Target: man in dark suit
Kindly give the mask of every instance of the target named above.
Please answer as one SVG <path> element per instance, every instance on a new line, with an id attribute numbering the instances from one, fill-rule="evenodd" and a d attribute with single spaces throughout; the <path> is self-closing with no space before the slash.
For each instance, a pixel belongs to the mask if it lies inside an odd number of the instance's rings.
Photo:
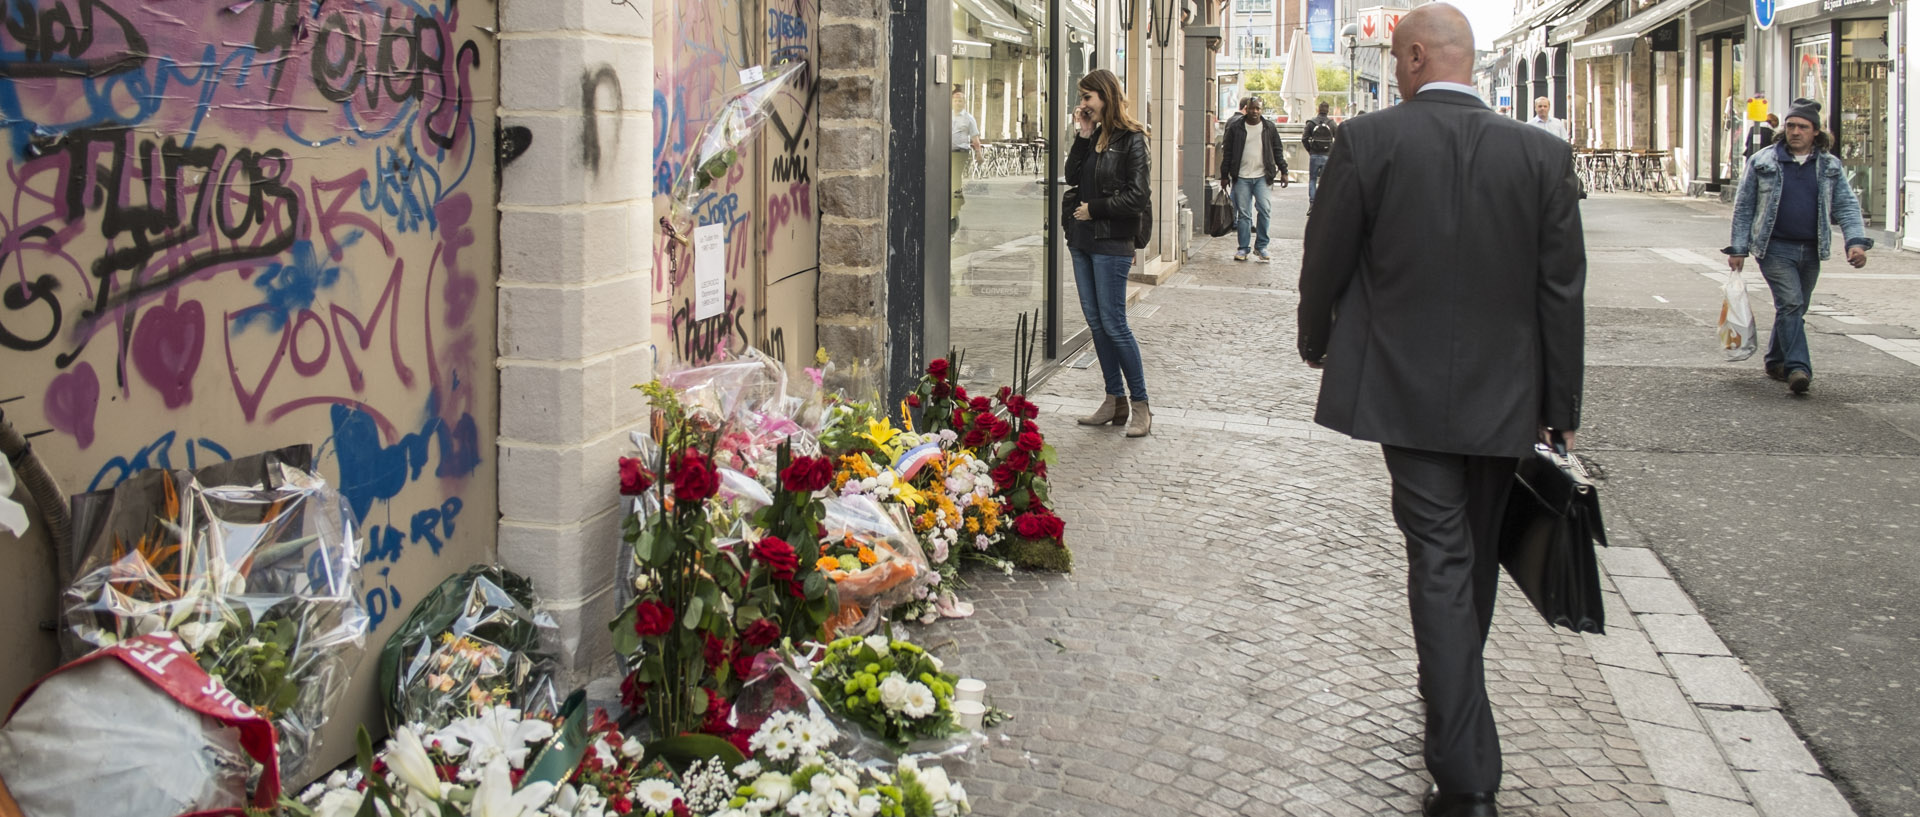
<path id="1" fill-rule="evenodd" d="M 1324 369 L 1315 420 L 1325 426 L 1383 446 L 1396 522 L 1407 539 L 1409 601 L 1426 709 L 1425 761 L 1435 783 L 1423 807 L 1428 816 L 1491 817 L 1502 771 L 1498 738 L 1484 683 L 1483 651 L 1498 581 L 1497 532 L 1517 462 L 1551 428 L 1571 442 L 1578 424 L 1583 366 L 1584 244 L 1570 150 L 1549 133 L 1491 112 L 1469 85 L 1474 58 L 1470 24 L 1455 7 L 1435 2 L 1405 15 L 1392 38 L 1397 78 L 1410 99 L 1395 107 L 1347 122 L 1334 144 L 1308 224 L 1299 293 L 1299 351 L 1309 365 Z"/>

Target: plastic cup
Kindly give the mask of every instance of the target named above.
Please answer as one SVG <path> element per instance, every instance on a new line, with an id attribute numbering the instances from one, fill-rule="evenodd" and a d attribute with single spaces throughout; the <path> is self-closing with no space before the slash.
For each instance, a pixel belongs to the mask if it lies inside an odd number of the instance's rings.
<path id="1" fill-rule="evenodd" d="M 981 701 L 957 700 L 952 705 L 955 721 L 962 729 L 977 730 L 982 727 L 986 711 L 986 707 Z"/>
<path id="2" fill-rule="evenodd" d="M 957 681 L 954 688 L 954 700 L 960 701 L 983 702 L 986 685 L 981 679 L 964 678 Z"/>

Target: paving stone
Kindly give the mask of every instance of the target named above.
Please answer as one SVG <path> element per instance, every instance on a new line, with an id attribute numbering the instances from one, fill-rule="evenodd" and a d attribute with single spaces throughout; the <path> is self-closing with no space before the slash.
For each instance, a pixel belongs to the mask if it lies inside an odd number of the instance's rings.
<path id="1" fill-rule="evenodd" d="M 1664 786 L 1673 789 L 1731 799 L 1743 798 L 1745 793 L 1722 757 L 1711 736 L 1701 732 L 1678 729 L 1651 723 L 1636 723 L 1633 728 L 1655 778 Z"/>
<path id="2" fill-rule="evenodd" d="M 1778 711 L 1727 711 L 1703 710 L 1699 713 L 1711 733 L 1715 735 L 1727 758 L 1734 768 L 1741 771 L 1774 771 L 1819 774 L 1820 768 L 1803 742 Z"/>
<path id="3" fill-rule="evenodd" d="M 1854 817 L 1855 813 L 1831 781 L 1823 777 L 1785 772 L 1742 772 L 1739 777 L 1752 796 L 1754 804 L 1762 817 Z"/>
<path id="4" fill-rule="evenodd" d="M 1650 613 L 1636 617 L 1642 629 L 1652 641 L 1655 648 L 1661 653 L 1709 656 L 1731 656 L 1730 652 L 1702 615 L 1679 615 Z"/>
<path id="5" fill-rule="evenodd" d="M 1682 817 L 1759 817 L 1759 812 L 1745 800 L 1733 800 L 1686 792 L 1669 792 L 1667 796 L 1669 805 L 1675 815 Z"/>
<path id="6" fill-rule="evenodd" d="M 1596 549 L 1601 563 L 1608 576 L 1629 577 L 1670 578 L 1670 574 L 1656 552 L 1644 547 L 1626 547 L 1616 546 Z"/>
<path id="7" fill-rule="evenodd" d="M 1601 671 L 1614 695 L 1622 715 L 1630 720 L 1650 723 L 1697 732 L 1704 731 L 1693 706 L 1685 697 L 1676 681 L 1665 675 L 1603 666 Z"/>
<path id="8" fill-rule="evenodd" d="M 1616 576 L 1614 581 L 1629 608 L 1638 613 L 1695 614 L 1696 610 L 1691 600 L 1672 578 L 1647 578 Z"/>
<path id="9" fill-rule="evenodd" d="M 1685 693 L 1696 704 L 1771 708 L 1779 706 L 1759 685 L 1739 660 L 1731 657 L 1668 655 L 1666 659 Z"/>
<path id="10" fill-rule="evenodd" d="M 1642 632 L 1613 629 L 1605 635 L 1587 635 L 1585 640 L 1598 664 L 1652 673 L 1662 673 L 1668 671 L 1652 644 Z"/>

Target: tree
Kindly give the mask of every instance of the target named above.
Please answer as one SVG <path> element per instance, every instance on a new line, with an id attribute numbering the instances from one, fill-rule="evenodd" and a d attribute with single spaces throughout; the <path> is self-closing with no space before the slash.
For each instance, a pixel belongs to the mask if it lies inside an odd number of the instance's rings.
<path id="1" fill-rule="evenodd" d="M 1284 78 L 1284 71 L 1279 66 L 1270 66 L 1265 68 L 1251 69 L 1243 72 L 1242 88 L 1247 91 L 1247 95 L 1256 97 L 1261 100 L 1263 108 L 1274 109 L 1279 98 Z"/>
<path id="2" fill-rule="evenodd" d="M 1327 102 L 1336 110 L 1344 111 L 1345 103 L 1351 80 L 1349 70 L 1344 67 L 1324 65 L 1316 65 L 1316 74 L 1317 102 Z"/>

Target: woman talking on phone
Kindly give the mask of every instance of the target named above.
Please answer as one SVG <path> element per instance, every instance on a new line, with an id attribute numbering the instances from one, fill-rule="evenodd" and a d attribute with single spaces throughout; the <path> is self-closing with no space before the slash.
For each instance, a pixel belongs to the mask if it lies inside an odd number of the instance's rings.
<path id="1" fill-rule="evenodd" d="M 1115 74 L 1099 68 L 1079 80 L 1079 103 L 1072 115 L 1078 133 L 1065 162 L 1066 182 L 1071 186 L 1065 197 L 1067 240 L 1081 305 L 1104 376 L 1106 397 L 1097 412 L 1078 421 L 1083 425 L 1125 424 L 1128 437 L 1142 437 L 1150 432 L 1151 417 L 1140 349 L 1126 321 L 1126 288 L 1136 246 L 1143 246 L 1149 227 L 1145 217 L 1151 208 L 1150 163 L 1144 127 L 1128 113 L 1125 94 Z"/>

